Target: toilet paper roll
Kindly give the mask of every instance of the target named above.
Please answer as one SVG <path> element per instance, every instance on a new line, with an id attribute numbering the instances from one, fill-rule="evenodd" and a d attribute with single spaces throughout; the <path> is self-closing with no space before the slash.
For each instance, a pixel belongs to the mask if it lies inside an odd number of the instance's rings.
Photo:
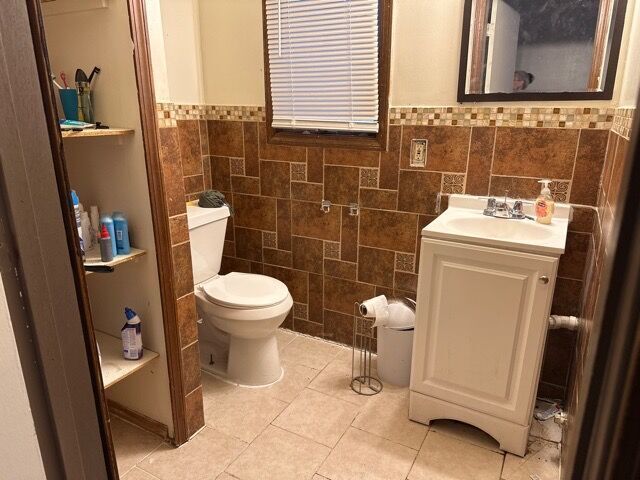
<path id="1" fill-rule="evenodd" d="M 386 296 L 382 295 L 363 301 L 360 305 L 360 313 L 366 318 L 374 318 L 376 319 L 373 326 L 380 326 L 385 325 L 389 318 L 388 303 Z"/>

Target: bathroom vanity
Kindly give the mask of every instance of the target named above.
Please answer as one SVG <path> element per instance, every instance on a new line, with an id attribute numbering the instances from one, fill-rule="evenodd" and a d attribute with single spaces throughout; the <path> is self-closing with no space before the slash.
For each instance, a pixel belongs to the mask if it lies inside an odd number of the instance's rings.
<path id="1" fill-rule="evenodd" d="M 487 205 L 487 198 L 451 195 L 448 210 L 422 230 L 416 319 L 410 391 L 410 419 L 427 424 L 436 419 L 454 419 L 476 426 L 496 439 L 502 449 L 521 456 L 525 453 L 542 361 L 559 257 L 564 251 L 571 210 L 568 205 L 557 205 L 552 225 L 541 225 L 530 219 L 496 218 L 482 214 Z M 524 214 L 532 215 L 533 205 L 524 204 Z"/>

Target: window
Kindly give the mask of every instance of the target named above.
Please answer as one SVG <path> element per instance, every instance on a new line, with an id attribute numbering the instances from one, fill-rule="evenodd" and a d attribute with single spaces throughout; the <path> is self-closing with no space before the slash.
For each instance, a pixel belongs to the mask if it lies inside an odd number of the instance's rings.
<path id="1" fill-rule="evenodd" d="M 365 148 L 385 148 L 388 101 L 391 0 L 264 0 L 265 70 L 268 138 L 271 143 L 312 145 L 347 146 Z"/>

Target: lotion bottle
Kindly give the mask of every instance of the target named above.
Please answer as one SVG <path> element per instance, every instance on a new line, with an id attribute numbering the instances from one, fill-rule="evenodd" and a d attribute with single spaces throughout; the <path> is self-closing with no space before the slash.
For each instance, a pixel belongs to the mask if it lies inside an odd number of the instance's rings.
<path id="1" fill-rule="evenodd" d="M 539 195 L 536 200 L 535 206 L 536 220 L 538 223 L 547 225 L 550 224 L 552 219 L 555 208 L 555 203 L 551 194 L 549 186 L 552 180 L 544 179 L 539 181 L 543 186 Z"/>

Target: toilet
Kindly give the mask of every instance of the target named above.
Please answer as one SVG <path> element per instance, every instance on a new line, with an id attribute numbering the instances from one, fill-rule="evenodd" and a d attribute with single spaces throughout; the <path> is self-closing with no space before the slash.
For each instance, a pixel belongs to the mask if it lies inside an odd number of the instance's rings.
<path id="1" fill-rule="evenodd" d="M 202 208 L 196 205 L 187 205 L 187 212 L 194 280 L 194 290 L 198 315 L 199 343 L 202 368 L 235 383 L 248 386 L 266 386 L 278 381 L 283 375 L 276 337 L 277 328 L 282 324 L 293 305 L 293 300 L 285 284 L 269 276 L 236 272 L 219 275 L 227 221 L 230 214 L 228 207 L 212 208 Z"/>

